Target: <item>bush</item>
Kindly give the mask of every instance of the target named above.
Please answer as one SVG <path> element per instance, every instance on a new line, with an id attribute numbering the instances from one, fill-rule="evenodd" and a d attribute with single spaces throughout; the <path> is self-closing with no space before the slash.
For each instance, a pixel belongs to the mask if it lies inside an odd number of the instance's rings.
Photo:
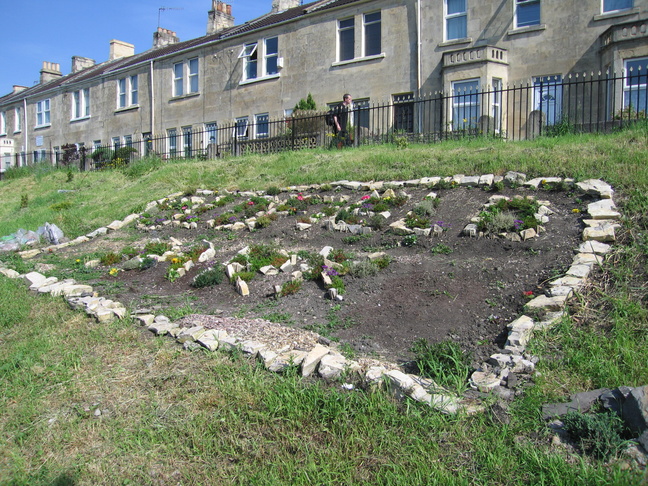
<path id="1" fill-rule="evenodd" d="M 220 265 L 213 268 L 208 269 L 195 276 L 193 281 L 192 286 L 196 288 L 201 288 L 213 286 L 220 284 L 225 277 L 224 268 Z"/>
<path id="2" fill-rule="evenodd" d="M 284 283 L 281 288 L 279 295 L 282 297 L 293 294 L 297 293 L 301 289 L 301 285 L 302 285 L 301 281 L 290 281 Z"/>
<path id="3" fill-rule="evenodd" d="M 615 413 L 603 413 L 591 415 L 583 414 L 579 412 L 569 412 L 563 420 L 564 428 L 569 434 L 583 452 L 601 460 L 605 460 L 621 451 L 625 443 L 622 437 L 624 430 L 623 422 Z"/>
<path id="4" fill-rule="evenodd" d="M 364 260 L 352 264 L 349 268 L 349 273 L 352 277 L 359 278 L 366 278 L 374 276 L 379 272 L 379 267 L 369 260 Z"/>
<path id="5" fill-rule="evenodd" d="M 100 257 L 100 263 L 105 266 L 113 265 L 120 262 L 122 259 L 121 255 L 113 252 L 108 252 Z"/>
<path id="6" fill-rule="evenodd" d="M 159 242 L 148 242 L 144 247 L 144 253 L 149 254 L 162 255 L 166 252 L 171 250 L 171 246 L 169 243 Z"/>

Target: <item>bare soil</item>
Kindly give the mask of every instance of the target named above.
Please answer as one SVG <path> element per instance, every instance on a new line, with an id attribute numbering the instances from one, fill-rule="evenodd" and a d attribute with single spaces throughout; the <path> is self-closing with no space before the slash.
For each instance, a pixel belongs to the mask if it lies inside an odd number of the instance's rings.
<path id="1" fill-rule="evenodd" d="M 493 193 L 474 188 L 435 189 L 441 201 L 431 221 L 442 221 L 447 230 L 438 237 L 418 237 L 415 246 L 402 246 L 403 237 L 392 234 L 387 227 L 349 245 L 349 233 L 328 231 L 319 223 L 304 231 L 295 229 L 300 214 L 280 217 L 266 228 L 250 231 L 230 232 L 208 228 L 204 221 L 232 208 L 216 207 L 200 216 L 197 230 L 168 225 L 154 231 L 143 231 L 130 227 L 61 251 L 63 257 L 76 258 L 98 252 L 119 251 L 126 245 L 143 247 L 148 240 L 177 238 L 188 248 L 205 240 L 212 242 L 217 250 L 214 262 L 226 262 L 245 246 L 272 245 L 293 252 L 304 250 L 317 253 L 326 245 L 353 254 L 354 259 L 363 259 L 370 252 L 385 251 L 393 262 L 375 276 L 366 278 L 343 277 L 346 291 L 342 302 L 330 300 L 321 281 L 305 281 L 298 293 L 279 298 L 274 297 L 273 286 L 290 280 L 290 273 L 271 276 L 258 275 L 249 283 L 250 295 L 243 298 L 227 280 L 214 287 L 198 289 L 191 286 L 192 278 L 209 265 L 199 263 L 184 276 L 172 282 L 165 277 L 169 263 L 162 262 L 148 269 L 123 271 L 114 277 L 108 276 L 109 267 L 100 268 L 102 277 L 90 282 L 100 293 L 136 309 L 148 309 L 160 314 L 170 307 L 187 307 L 194 313 L 226 317 L 263 318 L 292 327 L 312 330 L 354 349 L 358 356 L 380 357 L 399 362 L 411 360 L 410 346 L 419 338 L 435 342 L 451 339 L 472 353 L 474 364 L 479 363 L 503 346 L 507 333 L 505 325 L 521 314 L 529 292 L 538 295 L 544 292 L 547 281 L 564 273 L 571 263 L 582 232 L 582 214 L 572 211 L 588 202 L 582 195 L 508 187 L 499 193 L 510 197 L 531 195 L 548 202 L 553 213 L 539 237 L 516 242 L 500 237 L 473 238 L 462 235 L 462 230 L 481 209 Z M 390 223 L 405 215 L 431 191 L 426 189 L 404 188 L 410 199 L 403 207 L 391 209 Z M 365 192 L 339 190 L 326 193 L 304 192 L 303 197 L 316 194 L 349 197 L 349 204 L 360 202 Z M 309 215 L 319 212 L 324 205 L 313 205 L 308 208 Z M 246 202 L 247 198 L 238 198 L 235 204 Z M 277 196 L 284 200 L 295 193 Z"/>

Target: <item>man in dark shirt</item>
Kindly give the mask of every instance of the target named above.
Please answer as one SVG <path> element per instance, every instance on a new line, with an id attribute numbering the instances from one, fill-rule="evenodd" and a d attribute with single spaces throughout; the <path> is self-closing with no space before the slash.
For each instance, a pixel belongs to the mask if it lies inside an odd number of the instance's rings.
<path id="1" fill-rule="evenodd" d="M 349 125 L 349 114 L 353 108 L 351 95 L 347 93 L 348 94 L 344 94 L 342 103 L 336 106 L 334 112 L 334 117 L 333 131 L 336 136 L 345 141 L 345 144 L 349 145 L 348 123 Z"/>

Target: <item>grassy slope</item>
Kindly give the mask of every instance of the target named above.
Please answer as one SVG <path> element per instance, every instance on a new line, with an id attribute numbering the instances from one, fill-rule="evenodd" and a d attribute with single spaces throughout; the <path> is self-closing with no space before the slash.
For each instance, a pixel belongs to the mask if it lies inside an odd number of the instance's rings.
<path id="1" fill-rule="evenodd" d="M 544 377 L 511 407 L 510 423 L 503 423 L 494 412 L 472 417 L 445 417 L 415 403 L 397 403 L 380 393 L 341 392 L 318 383 L 308 384 L 296 377 L 270 375 L 244 359 L 218 354 L 185 352 L 164 338 L 152 338 L 125 321 L 101 327 L 68 310 L 60 299 L 31 295 L 22 284 L 0 277 L 0 484 L 537 484 L 638 484 L 642 475 L 566 454 L 558 448 L 552 448 L 538 410 L 541 402 L 593 387 L 648 384 L 645 365 L 648 346 L 648 313 L 645 299 L 648 213 L 648 133 L 637 130 L 606 137 L 592 136 L 507 144 L 492 142 L 451 143 L 398 150 L 387 147 L 337 152 L 312 152 L 229 160 L 170 164 L 136 178 L 119 173 L 75 174 L 71 183 L 63 171 L 0 183 L 0 235 L 22 227 L 32 230 L 45 221 L 56 222 L 72 237 L 124 216 L 150 200 L 188 187 L 262 189 L 275 185 L 314 183 L 339 179 L 404 179 L 435 175 L 501 173 L 514 169 L 535 176 L 601 177 L 614 185 L 627 218 L 622 243 L 600 285 L 590 290 L 573 310 L 573 317 L 534 342 L 539 355 L 553 356 L 538 365 Z M 71 208 L 55 212 L 48 206 L 68 200 Z M 19 209 L 21 195 L 28 193 L 28 208 Z M 57 189 L 75 189 L 73 193 L 58 193 Z"/>

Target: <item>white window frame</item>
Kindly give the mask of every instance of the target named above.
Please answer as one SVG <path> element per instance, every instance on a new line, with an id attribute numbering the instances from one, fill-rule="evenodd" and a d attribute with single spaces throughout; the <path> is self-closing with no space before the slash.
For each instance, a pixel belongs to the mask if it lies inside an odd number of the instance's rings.
<path id="1" fill-rule="evenodd" d="M 338 20 L 337 25 L 337 62 L 351 61 L 351 60 L 355 59 L 355 17 L 346 17 Z M 343 57 L 343 43 L 350 42 L 352 50 L 352 57 Z M 347 31 L 351 33 L 352 37 L 348 40 L 346 36 Z M 350 25 L 341 26 L 343 22 L 350 22 Z"/>
<path id="2" fill-rule="evenodd" d="M 121 140 L 119 136 L 115 136 L 117 137 L 112 137 L 111 141 L 112 149 L 114 150 L 119 150 L 117 149 L 121 148 Z"/>
<path id="3" fill-rule="evenodd" d="M 187 69 L 187 77 L 188 81 L 187 86 L 187 94 L 194 94 L 199 92 L 199 57 L 187 59 L 186 65 Z"/>
<path id="4" fill-rule="evenodd" d="M 535 26 L 541 25 L 542 13 L 542 7 L 541 0 L 515 0 L 515 13 L 514 11 L 515 28 L 531 28 Z M 521 8 L 523 9 L 531 5 L 534 5 L 537 4 L 540 10 L 539 11 L 537 22 L 532 23 L 528 23 L 524 25 L 520 25 L 518 21 L 519 13 Z"/>
<path id="5" fill-rule="evenodd" d="M 48 98 L 37 102 L 36 105 L 36 128 L 51 126 L 51 99 Z"/>
<path id="6" fill-rule="evenodd" d="M 93 140 L 93 151 L 95 151 L 100 148 L 101 148 L 101 140 Z"/>
<path id="7" fill-rule="evenodd" d="M 173 63 L 173 97 L 178 97 L 184 95 L 184 62 Z"/>
<path id="8" fill-rule="evenodd" d="M 467 1 L 469 0 L 464 0 L 464 10 L 460 12 L 451 13 L 453 14 L 448 13 L 448 0 L 444 0 L 444 37 L 445 41 L 450 41 L 464 39 L 467 37 Z M 450 21 L 457 19 L 461 19 L 463 17 L 464 19 L 464 31 L 465 31 L 463 36 L 453 37 L 449 37 L 449 30 L 448 26 Z"/>
<path id="9" fill-rule="evenodd" d="M 246 116 L 242 117 L 236 118 L 236 123 L 234 129 L 234 135 L 237 140 L 248 140 L 249 136 L 249 118 Z"/>
<path id="10" fill-rule="evenodd" d="M 193 130 L 191 126 L 182 127 L 182 154 L 185 158 L 189 158 L 193 157 Z"/>
<path id="11" fill-rule="evenodd" d="M 503 113 L 502 110 L 503 86 L 503 80 L 500 78 L 492 78 L 492 92 L 491 111 L 491 115 L 493 119 L 493 128 L 495 133 L 500 133 L 501 129 L 501 125 Z"/>
<path id="12" fill-rule="evenodd" d="M 238 58 L 243 60 L 243 69 L 242 80 L 245 81 L 258 79 L 259 75 L 258 56 L 258 42 L 252 42 L 244 45 L 238 57 Z M 250 73 L 251 66 L 254 66 L 254 74 Z"/>
<path id="13" fill-rule="evenodd" d="M 648 57 L 624 59 L 623 103 L 623 108 L 625 109 L 632 105 L 634 110 L 648 112 L 647 101 L 637 103 L 637 107 L 632 103 L 633 99 L 639 101 L 643 93 L 644 100 L 648 95 Z M 636 72 L 633 66 L 628 65 L 633 64 L 639 65 Z M 633 85 L 633 80 L 638 81 Z"/>
<path id="14" fill-rule="evenodd" d="M 20 107 L 15 107 L 14 112 L 14 133 L 17 133 L 22 132 L 22 107 L 18 106 Z"/>
<path id="15" fill-rule="evenodd" d="M 217 122 L 210 122 L 205 124 L 204 128 L 207 138 L 207 145 L 214 144 L 218 144 L 218 126 Z"/>
<path id="16" fill-rule="evenodd" d="M 376 11 L 370 12 L 363 14 L 363 28 L 362 30 L 363 36 L 362 40 L 363 44 L 362 51 L 364 57 L 376 56 L 382 54 L 382 15 L 380 10 Z M 379 45 L 378 52 L 368 53 L 368 44 L 367 40 L 369 37 L 368 32 L 377 27 L 378 31 L 378 39 Z M 367 20 L 367 16 L 374 16 L 378 14 L 378 19 Z"/>
<path id="17" fill-rule="evenodd" d="M 255 114 L 255 125 L 254 130 L 255 134 L 255 138 L 269 138 L 269 113 Z M 265 127 L 265 130 L 261 130 L 262 127 Z"/>
<path id="18" fill-rule="evenodd" d="M 200 91 L 200 80 L 199 71 L 200 67 L 199 58 L 195 57 L 174 63 L 172 71 L 172 96 L 177 97 L 188 96 L 198 94 Z"/>
<path id="19" fill-rule="evenodd" d="M 609 6 L 606 10 L 606 4 L 609 0 L 601 0 L 601 12 L 604 14 L 608 14 L 626 11 L 634 8 L 634 0 L 629 0 L 630 4 L 628 7 L 618 8 L 611 8 Z M 616 1 L 617 0 L 610 0 L 612 1 Z"/>
<path id="20" fill-rule="evenodd" d="M 89 88 L 82 88 L 84 89 L 77 90 L 73 92 L 72 101 L 72 114 L 71 119 L 72 121 L 77 120 L 86 119 L 90 117 L 90 92 Z"/>
<path id="21" fill-rule="evenodd" d="M 454 81 L 452 83 L 452 123 L 451 125 L 453 130 L 463 130 L 477 127 L 481 113 L 481 78 L 471 78 Z M 467 109 L 471 112 L 476 108 L 477 118 L 475 119 L 464 117 L 466 116 L 459 117 L 459 111 L 465 116 Z M 458 87 L 458 85 L 473 85 L 476 81 L 476 89 Z"/>
<path id="22" fill-rule="evenodd" d="M 560 122 L 562 118 L 562 101 L 563 79 L 561 74 L 553 75 L 537 76 L 533 78 L 534 90 L 534 105 L 533 110 L 540 111 L 545 115 L 545 126 L 551 126 Z"/>
<path id="23" fill-rule="evenodd" d="M 167 152 L 169 158 L 173 158 L 178 156 L 177 143 L 177 131 L 176 127 L 171 129 L 167 129 Z"/>
<path id="24" fill-rule="evenodd" d="M 279 40 L 278 36 L 274 36 L 263 39 L 263 44 L 264 48 L 263 57 L 263 72 L 265 77 L 274 76 L 279 74 Z M 269 52 L 268 43 L 273 40 L 276 40 L 276 52 Z M 276 67 L 275 72 L 270 72 L 269 65 L 273 61 Z"/>
<path id="25" fill-rule="evenodd" d="M 129 94 L 130 106 L 136 106 L 139 104 L 138 81 L 138 75 L 132 75 L 128 78 L 130 83 L 129 90 Z"/>
<path id="26" fill-rule="evenodd" d="M 6 135 L 6 113 L 7 112 L 4 111 L 0 112 L 0 136 L 2 136 Z"/>

